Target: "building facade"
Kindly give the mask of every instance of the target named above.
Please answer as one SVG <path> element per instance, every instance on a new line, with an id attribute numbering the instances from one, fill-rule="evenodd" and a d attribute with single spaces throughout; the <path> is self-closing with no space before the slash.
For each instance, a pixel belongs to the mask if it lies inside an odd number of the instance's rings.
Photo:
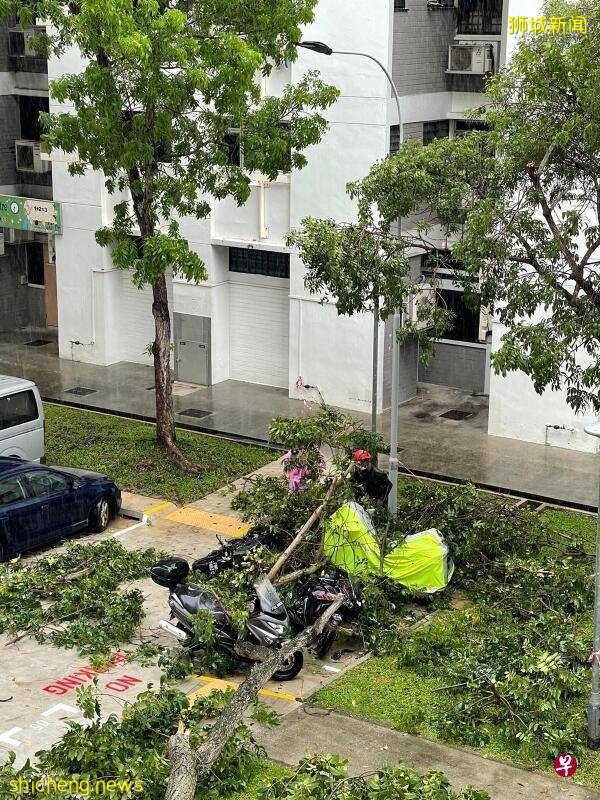
<path id="1" fill-rule="evenodd" d="M 47 61 L 36 54 L 27 35 L 11 19 L 0 23 L 0 196 L 52 200 L 52 177 L 50 160 L 41 160 L 40 145 L 41 129 L 39 113 L 49 111 Z M 0 333 L 29 326 L 42 328 L 48 325 L 57 325 L 57 306 L 56 273 L 53 236 L 46 233 L 0 228 Z M 30 36 L 35 35 L 35 29 L 31 29 Z"/>
<path id="2" fill-rule="evenodd" d="M 307 150 L 308 166 L 269 183 L 255 176 L 249 201 L 240 209 L 233 201 L 214 201 L 208 219 L 181 219 L 181 230 L 207 267 L 208 279 L 198 286 L 177 278 L 169 281 L 174 343 L 173 368 L 176 379 L 206 385 L 235 380 L 280 387 L 297 398 L 296 380 L 318 386 L 326 402 L 359 412 L 371 410 L 373 318 L 368 314 L 340 318 L 332 304 L 323 304 L 304 288 L 304 269 L 297 255 L 285 247 L 285 235 L 307 216 L 332 218 L 342 223 L 355 220 L 356 208 L 346 193 L 346 184 L 361 177 L 398 145 L 399 131 L 396 110 L 385 75 L 369 59 L 335 53 L 329 57 L 300 49 L 297 61 L 264 78 L 263 93 L 274 95 L 312 69 L 319 69 L 324 80 L 340 88 L 339 101 L 326 113 L 330 127 L 320 144 Z M 60 357 L 101 365 L 122 362 L 151 363 L 146 350 L 154 335 L 150 291 L 133 288 L 128 273 L 114 269 L 109 251 L 96 245 L 94 231 L 111 223 L 114 204 L 124 198 L 107 194 L 102 175 L 91 171 L 80 177 L 69 176 L 65 159 L 54 153 L 50 172 L 20 174 L 16 169 L 14 141 L 35 139 L 36 132 L 27 126 L 34 105 L 47 103 L 46 63 L 27 55 L 3 55 L 1 42 L 0 103 L 10 110 L 10 131 L 0 130 L 0 193 L 55 199 L 61 206 L 62 232 L 51 241 L 23 242 L 8 246 L 9 260 L 0 257 L 0 282 L 8 272 L 28 309 L 17 318 L 17 303 L 4 324 L 57 324 Z M 534 1 L 483 0 L 322 0 L 304 38 L 323 41 L 335 49 L 372 54 L 389 67 L 401 98 L 404 138 L 415 137 L 426 143 L 439 136 L 457 137 L 474 126 L 465 113 L 483 102 L 483 77 L 505 63 L 512 43 L 507 31 L 509 15 L 535 14 Z M 570 412 L 560 392 L 538 398 L 525 375 L 495 376 L 490 373 L 490 354 L 502 333 L 487 314 L 467 308 L 449 270 L 440 285 L 446 303 L 458 313 L 456 328 L 438 343 L 434 358 L 424 367 L 414 346 L 402 347 L 402 400 L 414 398 L 418 386 L 448 386 L 490 396 L 490 433 L 580 449 L 593 449 L 581 431 L 585 421 Z M 391 326 L 379 325 L 379 411 L 390 406 Z M 50 272 L 43 292 L 28 280 L 28 245 L 41 244 L 44 269 Z M 50 79 L 80 69 L 79 54 L 67 53 L 47 64 Z M 52 283 L 53 250 L 57 264 L 55 317 L 48 313 L 48 285 Z M 427 272 L 421 256 L 415 256 L 415 269 Z M 67 110 L 50 100 L 50 111 Z M 528 398 L 528 413 L 523 414 L 523 394 Z M 7 28 L 0 30 L 0 38 L 10 35 Z M 519 425 L 513 420 L 519 407 Z"/>

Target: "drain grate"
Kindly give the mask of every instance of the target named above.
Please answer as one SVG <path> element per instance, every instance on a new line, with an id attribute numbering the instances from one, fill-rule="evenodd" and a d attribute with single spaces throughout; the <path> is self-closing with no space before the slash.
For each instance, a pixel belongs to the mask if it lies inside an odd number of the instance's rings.
<path id="1" fill-rule="evenodd" d="M 447 419 L 456 420 L 464 420 L 469 419 L 476 415 L 473 413 L 475 412 L 456 409 L 452 409 L 440 415 L 440 417 Z"/>
<path id="2" fill-rule="evenodd" d="M 189 408 L 176 413 L 180 415 L 185 416 L 196 418 L 203 418 L 212 414 L 212 412 L 200 409 L 193 408 Z"/>
<path id="3" fill-rule="evenodd" d="M 96 393 L 97 390 L 79 386 L 67 390 L 63 393 L 67 394 L 71 394 L 79 396 L 86 396 L 91 394 Z"/>
<path id="4" fill-rule="evenodd" d="M 25 343 L 25 346 L 32 347 L 39 347 L 51 344 L 51 340 L 40 339 L 36 339 Z"/>

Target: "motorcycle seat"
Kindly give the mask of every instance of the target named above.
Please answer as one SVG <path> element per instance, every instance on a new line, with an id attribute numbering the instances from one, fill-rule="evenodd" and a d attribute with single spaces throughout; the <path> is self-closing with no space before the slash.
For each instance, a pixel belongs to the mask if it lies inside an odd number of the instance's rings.
<path id="1" fill-rule="evenodd" d="M 180 587 L 178 594 L 180 601 L 186 611 L 192 615 L 200 611 L 208 611 L 216 615 L 224 614 L 224 610 L 213 593 L 195 584 L 190 583 Z"/>

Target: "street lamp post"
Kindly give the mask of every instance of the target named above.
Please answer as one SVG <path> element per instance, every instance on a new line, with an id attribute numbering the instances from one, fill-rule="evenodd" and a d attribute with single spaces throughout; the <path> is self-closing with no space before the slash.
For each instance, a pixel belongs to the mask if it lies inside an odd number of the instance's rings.
<path id="1" fill-rule="evenodd" d="M 389 496 L 388 505 L 390 512 L 395 515 L 397 511 L 398 449 L 398 413 L 399 391 L 399 345 L 397 336 L 402 324 L 401 313 L 397 309 L 393 316 L 392 359 L 390 448 L 389 465 L 389 475 L 392 486 Z M 355 56 L 369 59 L 377 64 L 384 73 L 391 87 L 396 104 L 399 128 L 399 144 L 403 143 L 403 130 L 400 97 L 392 77 L 382 62 L 372 55 L 356 51 L 335 50 L 323 42 L 315 41 L 302 41 L 297 46 L 328 56 L 334 54 Z M 379 316 L 377 303 L 374 312 L 373 373 L 372 418 L 372 431 L 376 431 L 377 396 L 378 386 L 378 364 Z"/>
<path id="2" fill-rule="evenodd" d="M 597 525 L 595 579 L 595 611 L 594 634 L 594 643 L 592 659 L 592 687 L 588 705 L 588 748 L 595 750 L 600 749 L 600 474 L 599 477 L 599 502 L 597 520 Z M 585 433 L 600 438 L 600 422 L 585 427 Z"/>

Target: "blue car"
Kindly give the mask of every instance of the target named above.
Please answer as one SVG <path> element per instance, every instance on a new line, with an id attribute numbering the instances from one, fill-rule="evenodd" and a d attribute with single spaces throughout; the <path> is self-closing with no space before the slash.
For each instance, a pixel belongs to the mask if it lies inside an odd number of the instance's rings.
<path id="1" fill-rule="evenodd" d="M 111 518 L 121 508 L 121 493 L 114 481 L 102 474 L 77 469 L 44 466 L 14 458 L 0 458 L 0 562 L 26 551 L 60 539 L 82 530 L 100 532 L 106 529 Z"/>

